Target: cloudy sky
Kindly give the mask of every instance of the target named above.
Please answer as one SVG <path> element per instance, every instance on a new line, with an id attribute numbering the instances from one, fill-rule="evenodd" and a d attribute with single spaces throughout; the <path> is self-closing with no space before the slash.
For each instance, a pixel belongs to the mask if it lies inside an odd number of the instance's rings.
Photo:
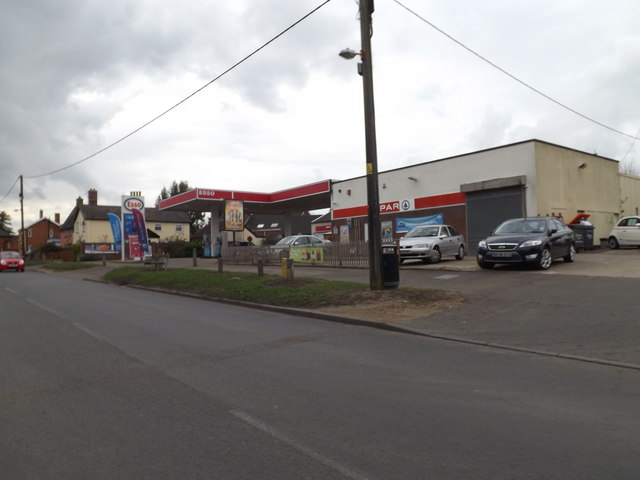
<path id="1" fill-rule="evenodd" d="M 355 61 L 345 61 L 336 54 L 344 48 L 361 49 L 356 0 L 119 0 L 0 0 L 0 209 L 12 215 L 14 230 L 20 227 L 18 176 L 24 175 L 25 225 L 37 220 L 39 209 L 51 218 L 59 211 L 64 221 L 80 195 L 86 200 L 90 187 L 99 190 L 99 204 L 119 204 L 121 195 L 139 189 L 151 205 L 163 187 L 184 179 L 193 187 L 269 192 L 326 179 L 347 179 L 365 174 L 362 82 Z M 372 42 L 379 171 L 535 138 L 619 160 L 640 171 L 640 142 L 633 141 L 640 131 L 640 3 L 635 0 L 537 0 L 375 0 Z M 306 19 L 217 80 L 211 81 L 319 6 Z M 198 90 L 210 84 L 164 116 L 104 152 L 91 156 L 126 136 Z M 522 82 L 553 99 L 556 103 L 524 86 Z"/>

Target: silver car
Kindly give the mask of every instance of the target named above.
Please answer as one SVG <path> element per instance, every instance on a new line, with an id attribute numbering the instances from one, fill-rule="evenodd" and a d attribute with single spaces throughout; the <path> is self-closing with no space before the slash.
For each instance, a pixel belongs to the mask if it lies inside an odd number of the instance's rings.
<path id="1" fill-rule="evenodd" d="M 411 229 L 405 236 L 400 239 L 399 244 L 400 261 L 412 259 L 419 259 L 426 263 L 437 263 L 441 260 L 442 256 L 454 256 L 459 260 L 463 260 L 466 250 L 464 236 L 459 233 L 455 228 L 449 225 L 429 225 L 427 226 L 418 226 Z"/>

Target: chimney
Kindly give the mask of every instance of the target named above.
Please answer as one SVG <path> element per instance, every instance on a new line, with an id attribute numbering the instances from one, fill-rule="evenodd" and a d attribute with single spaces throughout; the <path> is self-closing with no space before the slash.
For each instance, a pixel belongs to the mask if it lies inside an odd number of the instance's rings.
<path id="1" fill-rule="evenodd" d="M 76 206 L 78 207 L 82 205 L 83 205 L 83 201 L 82 197 L 78 197 L 76 201 Z"/>
<path id="2" fill-rule="evenodd" d="M 54 216 L 55 223 L 60 224 L 60 213 L 55 213 Z"/>
<path id="3" fill-rule="evenodd" d="M 42 219 L 43 217 L 43 211 L 41 208 L 39 211 L 39 218 Z"/>
<path id="4" fill-rule="evenodd" d="M 90 189 L 88 192 L 88 205 L 94 206 L 98 205 L 98 193 L 96 189 Z"/>

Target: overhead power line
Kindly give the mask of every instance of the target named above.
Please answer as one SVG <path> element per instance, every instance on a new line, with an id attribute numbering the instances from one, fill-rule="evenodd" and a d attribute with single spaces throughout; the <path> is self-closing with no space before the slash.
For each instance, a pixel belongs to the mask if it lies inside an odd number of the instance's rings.
<path id="1" fill-rule="evenodd" d="M 539 95 L 555 104 L 588 121 L 606 129 L 634 140 L 640 140 L 637 135 L 626 133 L 607 125 L 584 114 L 568 106 L 539 90 L 512 74 L 475 51 L 440 28 L 413 10 L 408 7 L 398 0 L 392 0 L 397 4 L 422 21 L 449 39 L 475 56 L 507 76 Z"/>
<path id="2" fill-rule="evenodd" d="M 14 183 L 0 201 L 0 203 L 4 202 L 4 201 L 8 196 L 19 181 L 20 177 L 18 176 L 14 182 Z"/>
<path id="3" fill-rule="evenodd" d="M 124 136 L 115 141 L 92 154 L 65 166 L 42 174 L 29 176 L 24 176 L 24 178 L 34 179 L 55 174 L 78 165 L 95 157 L 115 146 L 137 133 L 169 113 L 233 70 L 237 67 L 262 50 L 299 24 L 331 1 L 332 0 L 326 0 L 285 29 L 257 48 L 240 60 L 208 82 L 180 101 Z"/>

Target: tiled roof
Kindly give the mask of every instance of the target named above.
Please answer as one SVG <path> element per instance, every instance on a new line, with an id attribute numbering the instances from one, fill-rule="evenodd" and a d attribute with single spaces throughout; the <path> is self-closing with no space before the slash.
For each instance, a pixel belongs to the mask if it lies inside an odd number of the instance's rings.
<path id="1" fill-rule="evenodd" d="M 12 234 L 6 230 L 2 228 L 0 228 L 0 237 L 14 237 L 17 235 Z"/>
<path id="2" fill-rule="evenodd" d="M 62 225 L 62 230 L 72 229 L 79 212 L 83 215 L 86 220 L 108 221 L 108 212 L 120 216 L 121 206 L 83 205 L 75 207 Z M 160 211 L 155 208 L 145 208 L 145 220 L 148 222 L 173 223 L 190 223 L 189 218 L 185 212 L 173 211 Z"/>

